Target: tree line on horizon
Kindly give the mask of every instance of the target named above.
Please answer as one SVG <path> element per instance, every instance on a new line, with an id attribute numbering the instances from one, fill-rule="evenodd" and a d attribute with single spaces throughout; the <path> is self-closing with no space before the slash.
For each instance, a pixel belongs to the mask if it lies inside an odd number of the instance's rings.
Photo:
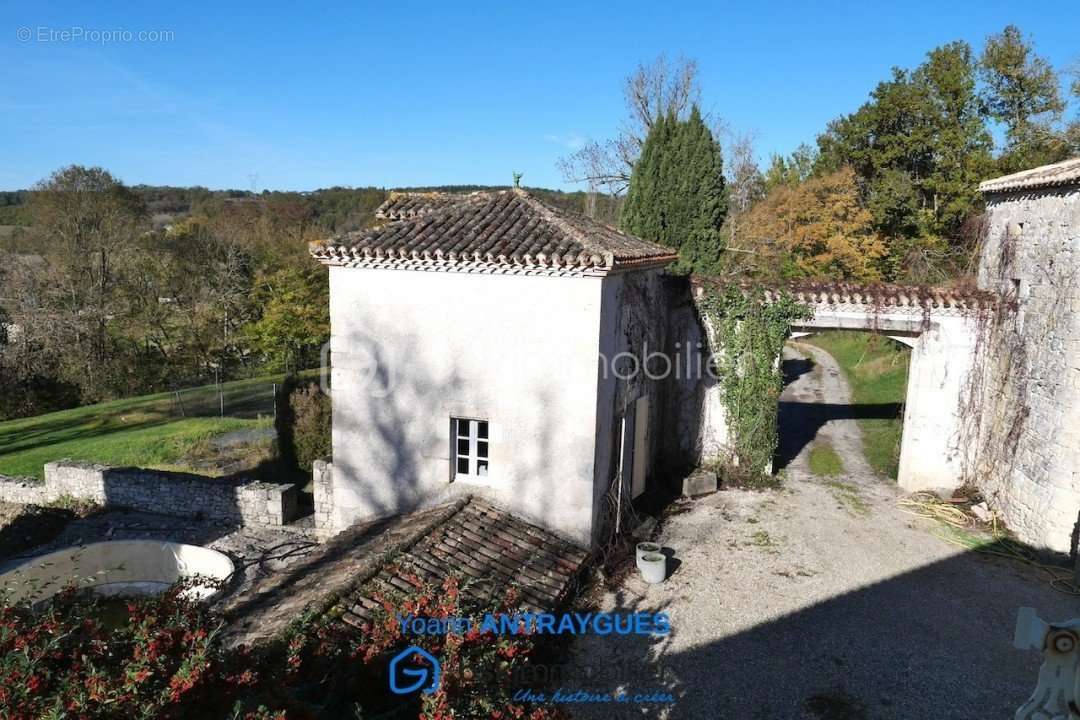
<path id="1" fill-rule="evenodd" d="M 561 162 L 565 177 L 626 196 L 620 218 L 623 229 L 679 248 L 682 269 L 708 274 L 777 279 L 807 277 L 924 283 L 957 281 L 970 274 L 981 231 L 982 199 L 976 188 L 982 180 L 1080 155 L 1080 64 L 1074 70 L 1067 92 L 1058 73 L 1019 29 L 1010 25 L 988 38 L 978 54 L 963 40 L 933 48 L 915 69 L 894 68 L 855 112 L 837 117 L 817 136 L 815 146 L 803 144 L 788 156 L 773 155 L 765 169 L 758 168 L 751 135 L 735 133 L 715 120 L 710 128 L 701 116 L 696 61 L 681 58 L 672 64 L 664 57 L 638 68 L 624 83 L 629 117 L 620 136 L 605 143 L 592 142 Z M 688 156 L 685 136 L 700 136 L 703 127 L 710 136 L 696 142 L 696 153 Z M 697 203 L 698 212 L 687 212 L 686 203 Z M 710 174 L 721 164 L 720 181 Z M 726 145 L 719 163 L 721 137 Z M 1069 117 L 1070 95 L 1075 116 Z"/>
<path id="2" fill-rule="evenodd" d="M 551 203 L 678 249 L 680 260 L 672 269 L 741 279 L 831 278 L 861 281 L 952 282 L 969 274 L 981 227 L 979 180 L 1080 154 L 1080 118 L 1071 118 L 1059 75 L 1019 30 L 1011 26 L 989 38 L 979 54 L 961 40 L 932 49 L 918 68 L 894 70 L 856 111 L 837 118 L 809 145 L 758 168 L 751 136 L 736 134 L 702 113 L 695 61 L 658 59 L 637 69 L 624 85 L 630 115 L 621 135 L 606 143 L 591 143 L 562 163 L 566 177 L 588 181 L 588 191 L 530 190 Z M 0 420 L 119 397 L 311 366 L 329 335 L 327 273 L 307 257 L 307 241 L 367 227 L 389 192 L 383 188 L 328 188 L 305 193 L 125 185 L 101 168 L 70 166 L 29 189 L 0 194 L 0 293 Z M 460 192 L 502 188 L 462 185 L 412 189 Z M 1080 76 L 1068 91 L 1080 98 Z"/>
<path id="3" fill-rule="evenodd" d="M 0 193 L 0 238 L 0 421 L 116 398 L 317 366 L 321 346 L 329 337 L 327 270 L 309 259 L 307 242 L 367 227 L 389 192 L 382 188 L 329 188 L 305 193 L 125 185 L 104 169 L 73 166 L 60 169 L 30 190 Z M 536 189 L 550 202 L 580 213 L 588 207 L 616 222 L 615 201 L 609 198 L 587 198 L 585 194 Z M 493 189 L 471 185 L 422 189 L 455 192 Z"/>

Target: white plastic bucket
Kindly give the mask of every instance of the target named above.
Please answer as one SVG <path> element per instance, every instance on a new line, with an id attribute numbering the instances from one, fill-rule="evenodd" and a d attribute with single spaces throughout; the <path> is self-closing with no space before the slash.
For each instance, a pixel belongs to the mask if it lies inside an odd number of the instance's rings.
<path id="1" fill-rule="evenodd" d="M 647 554 L 660 554 L 662 549 L 660 545 L 652 542 L 644 542 L 636 544 L 636 561 L 637 565 L 640 569 L 643 556 Z"/>
<path id="2" fill-rule="evenodd" d="M 657 553 L 647 553 L 642 556 L 639 562 L 639 566 L 643 579 L 650 584 L 657 584 L 661 583 L 666 579 L 667 559 L 663 554 Z"/>

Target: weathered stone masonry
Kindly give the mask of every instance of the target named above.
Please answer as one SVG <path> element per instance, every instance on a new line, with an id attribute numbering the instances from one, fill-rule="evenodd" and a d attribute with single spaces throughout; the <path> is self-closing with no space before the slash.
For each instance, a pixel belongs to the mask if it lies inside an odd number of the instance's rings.
<path id="1" fill-rule="evenodd" d="M 986 318 L 992 316 L 1000 304 L 997 294 L 967 289 L 926 288 L 879 284 L 863 286 L 845 283 L 804 281 L 789 284 L 782 290 L 813 310 L 813 317 L 793 324 L 793 335 L 802 335 L 832 328 L 882 333 L 913 348 L 904 407 L 903 437 L 899 461 L 898 484 L 907 491 L 951 490 L 963 483 L 964 438 L 962 430 L 964 416 L 963 395 Z M 680 390 L 676 393 L 685 405 L 676 415 L 682 433 L 698 439 L 698 456 L 704 461 L 729 459 L 731 451 L 720 386 L 703 375 L 697 389 L 697 401 L 686 402 L 687 393 Z M 711 288 L 720 291 L 726 286 L 720 281 L 697 277 L 694 282 L 695 299 Z M 766 290 L 766 301 L 781 297 L 776 289 Z M 672 322 L 684 326 L 691 323 L 677 319 Z M 700 424 L 694 428 L 693 419 L 700 418 Z"/>
<path id="2" fill-rule="evenodd" d="M 214 478 L 190 474 L 59 461 L 45 464 L 43 484 L 27 479 L 0 479 L 0 499 L 23 504 L 46 504 L 64 498 L 95 502 L 103 505 L 183 517 L 195 517 L 237 523 L 241 525 L 282 526 L 297 516 L 297 494 L 295 486 L 242 479 Z"/>
<path id="3" fill-rule="evenodd" d="M 1038 546 L 1067 552 L 1080 504 L 1080 158 L 982 184 L 987 197 L 987 224 L 978 275 L 979 286 L 1003 294 L 1014 310 L 998 316 L 979 361 L 985 372 L 978 380 L 982 409 L 978 431 L 980 453 L 972 477 L 1022 540 Z"/>
<path id="4" fill-rule="evenodd" d="M 313 523 L 318 535 L 326 537 L 334 534 L 334 508 L 333 467 L 329 458 L 314 461 L 312 472 L 312 486 L 314 513 Z"/>

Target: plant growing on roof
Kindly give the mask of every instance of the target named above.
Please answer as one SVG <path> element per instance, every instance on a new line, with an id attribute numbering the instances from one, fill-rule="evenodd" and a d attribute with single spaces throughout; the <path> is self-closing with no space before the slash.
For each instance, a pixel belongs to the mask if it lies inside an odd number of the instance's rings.
<path id="1" fill-rule="evenodd" d="M 762 287 L 744 288 L 730 286 L 722 292 L 707 290 L 698 306 L 710 326 L 714 351 L 711 362 L 720 382 L 733 454 L 730 471 L 749 485 L 764 485 L 771 481 L 769 470 L 777 445 L 777 403 L 783 384 L 778 358 L 795 320 L 812 317 L 812 309 L 797 302 L 786 292 L 768 300 Z"/>

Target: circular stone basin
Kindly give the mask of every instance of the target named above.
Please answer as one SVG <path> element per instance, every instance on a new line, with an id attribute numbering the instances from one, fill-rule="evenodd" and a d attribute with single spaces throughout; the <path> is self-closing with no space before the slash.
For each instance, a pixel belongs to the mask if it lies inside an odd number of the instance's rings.
<path id="1" fill-rule="evenodd" d="M 179 580 L 197 575 L 223 582 L 231 576 L 234 570 L 233 562 L 223 553 L 201 546 L 154 540 L 126 540 L 101 542 L 59 550 L 35 557 L 0 575 L 0 593 L 5 593 L 10 602 L 39 602 L 73 584 L 99 594 L 115 596 L 152 595 L 160 593 Z M 194 586 L 184 594 L 192 599 L 208 599 L 219 591 L 213 584 Z"/>

